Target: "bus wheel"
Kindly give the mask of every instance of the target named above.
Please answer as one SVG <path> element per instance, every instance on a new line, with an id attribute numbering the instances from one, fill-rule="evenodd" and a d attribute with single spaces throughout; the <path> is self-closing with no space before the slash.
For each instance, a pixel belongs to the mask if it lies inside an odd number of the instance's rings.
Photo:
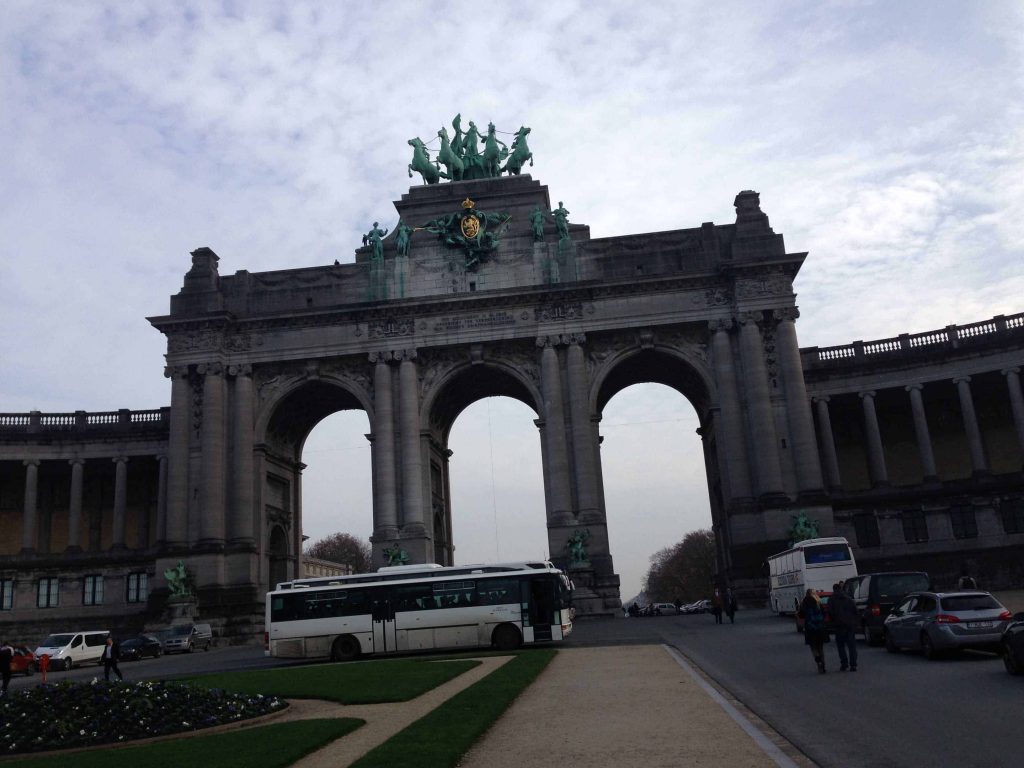
<path id="1" fill-rule="evenodd" d="M 352 635 L 344 635 L 338 637 L 332 645 L 331 652 L 331 659 L 334 661 L 349 661 L 358 657 L 360 650 L 359 642 Z"/>
<path id="2" fill-rule="evenodd" d="M 495 629 L 492 636 L 492 642 L 494 646 L 500 650 L 508 651 L 517 649 L 521 644 L 521 637 L 517 628 L 510 624 L 502 624 Z"/>

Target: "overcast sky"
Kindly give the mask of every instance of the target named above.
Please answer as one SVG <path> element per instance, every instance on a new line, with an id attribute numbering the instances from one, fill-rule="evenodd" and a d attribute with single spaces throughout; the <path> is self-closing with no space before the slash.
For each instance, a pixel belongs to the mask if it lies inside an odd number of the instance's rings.
<path id="1" fill-rule="evenodd" d="M 913 2 L 435 3 L 49 2 L 0 0 L 0 321 L 0 412 L 142 409 L 169 405 L 171 387 L 162 374 L 165 340 L 144 318 L 165 313 L 197 246 L 214 248 L 223 274 L 349 262 L 373 220 L 394 227 L 394 201 L 408 190 L 409 137 L 432 135 L 456 114 L 507 131 L 531 125 L 532 172 L 596 237 L 733 222 L 735 193 L 753 188 L 789 251 L 811 252 L 797 281 L 801 345 L 832 345 L 936 328 L 1024 310 L 1024 7 L 1018 2 Z M 614 398 L 604 413 L 602 450 L 612 551 L 626 599 L 636 593 L 652 552 L 711 522 L 693 407 L 673 390 L 638 385 Z M 464 411 L 452 434 L 454 522 L 458 562 L 546 556 L 539 442 L 530 410 L 515 401 L 489 398 Z M 315 538 L 340 529 L 368 537 L 371 526 L 367 416 L 352 412 L 329 417 L 306 444 L 305 533 Z"/>

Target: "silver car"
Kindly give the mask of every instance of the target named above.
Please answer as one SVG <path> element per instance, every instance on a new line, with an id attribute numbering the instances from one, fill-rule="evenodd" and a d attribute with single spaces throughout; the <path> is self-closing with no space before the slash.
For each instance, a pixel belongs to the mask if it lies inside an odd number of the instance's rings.
<path id="1" fill-rule="evenodd" d="M 937 659 L 944 651 L 970 648 L 997 651 L 1003 631 L 1012 614 L 989 593 L 972 590 L 942 593 L 928 592 L 911 593 L 895 606 L 884 622 L 886 648 L 892 653 L 904 648 L 920 649 L 927 659 Z"/>

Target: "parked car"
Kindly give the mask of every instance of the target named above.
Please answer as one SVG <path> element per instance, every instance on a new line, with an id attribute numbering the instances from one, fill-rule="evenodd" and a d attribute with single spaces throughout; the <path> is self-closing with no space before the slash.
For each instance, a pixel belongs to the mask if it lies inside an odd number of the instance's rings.
<path id="1" fill-rule="evenodd" d="M 660 616 L 665 615 L 677 615 L 678 611 L 673 603 L 654 603 L 652 606 L 652 615 Z"/>
<path id="2" fill-rule="evenodd" d="M 874 573 L 861 575 L 847 579 L 844 585 L 844 589 L 854 602 L 861 620 L 861 631 L 869 645 L 877 645 L 882 643 L 885 637 L 884 626 L 886 617 L 895 605 L 899 603 L 911 592 L 927 591 L 931 588 L 929 575 L 925 572 L 908 571 Z"/>
<path id="3" fill-rule="evenodd" d="M 888 650 L 895 653 L 904 648 L 920 650 L 929 660 L 938 658 L 944 651 L 971 648 L 994 651 L 999 650 L 1003 632 L 1012 614 L 989 593 L 980 591 L 959 591 L 946 593 L 918 592 L 909 595 L 891 611 L 884 624 L 885 642 Z"/>
<path id="4" fill-rule="evenodd" d="M 1000 646 L 1003 660 L 1007 671 L 1013 675 L 1024 674 L 1024 611 L 1014 615 L 1003 631 Z"/>
<path id="5" fill-rule="evenodd" d="M 212 632 L 209 624 L 184 624 L 170 627 L 164 634 L 163 641 L 163 649 L 166 654 L 176 651 L 190 653 L 194 650 L 199 649 L 208 650 L 212 642 Z"/>
<path id="6" fill-rule="evenodd" d="M 163 643 L 157 638 L 150 635 L 140 635 L 140 636 L 126 640 L 120 644 L 120 659 L 124 661 L 129 661 L 140 660 L 146 657 L 157 658 L 161 656 L 163 652 Z"/>
<path id="7" fill-rule="evenodd" d="M 50 668 L 70 670 L 73 666 L 91 662 L 100 663 L 103 651 L 109 631 L 80 631 L 78 632 L 55 633 L 43 640 L 34 652 L 37 658 L 47 654 L 50 658 Z"/>
<path id="8" fill-rule="evenodd" d="M 15 645 L 13 648 L 13 656 L 11 662 L 11 674 L 22 673 L 29 677 L 34 674 L 38 668 L 38 662 L 35 655 L 31 649 L 24 645 Z"/>
<path id="9" fill-rule="evenodd" d="M 683 613 L 691 614 L 704 613 L 709 610 L 710 600 L 703 599 L 683 606 L 680 610 Z"/>

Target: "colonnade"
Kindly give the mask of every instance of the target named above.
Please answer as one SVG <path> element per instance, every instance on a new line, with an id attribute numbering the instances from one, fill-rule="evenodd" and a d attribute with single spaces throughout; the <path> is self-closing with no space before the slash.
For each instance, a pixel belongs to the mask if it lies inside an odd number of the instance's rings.
<path id="1" fill-rule="evenodd" d="M 948 380 L 956 387 L 962 422 L 973 474 L 977 476 L 988 475 L 990 469 L 975 408 L 970 376 L 957 376 Z M 872 487 L 885 487 L 890 481 L 878 417 L 875 406 L 876 390 L 868 389 L 856 392 L 861 402 L 862 420 L 865 433 L 869 475 Z M 933 483 L 939 480 L 931 435 L 922 391 L 923 383 L 915 382 L 902 387 L 907 393 L 912 416 L 916 444 L 924 482 Z M 826 395 L 813 396 L 817 413 L 822 455 L 828 487 L 833 490 L 841 489 L 842 483 L 829 409 L 830 397 Z M 1018 443 L 1024 453 L 1024 399 L 1022 395 L 1019 366 L 1001 370 L 1006 383 Z"/>

